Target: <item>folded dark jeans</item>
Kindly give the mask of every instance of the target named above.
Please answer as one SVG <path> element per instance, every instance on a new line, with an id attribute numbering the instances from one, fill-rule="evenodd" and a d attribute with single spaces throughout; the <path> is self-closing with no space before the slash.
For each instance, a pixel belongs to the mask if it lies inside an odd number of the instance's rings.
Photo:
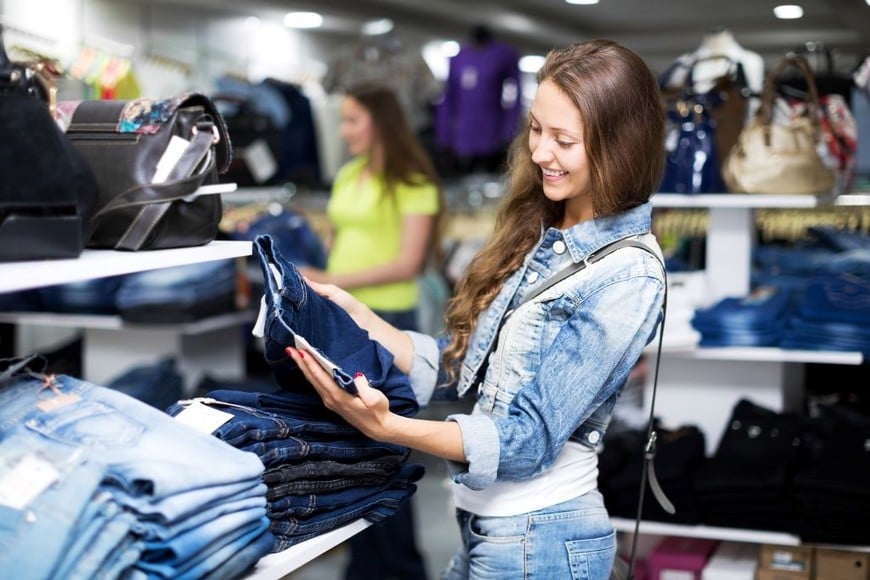
<path id="1" fill-rule="evenodd" d="M 305 518 L 319 511 L 333 510 L 365 502 L 390 489 L 401 489 L 419 480 L 426 473 L 423 465 L 405 463 L 391 476 L 379 478 L 357 479 L 355 486 L 353 480 L 348 480 L 333 490 L 314 494 L 292 494 L 282 493 L 270 498 L 268 508 L 269 516 L 274 520 L 290 517 Z M 278 488 L 271 488 L 268 493 L 276 492 Z"/>
<path id="2" fill-rule="evenodd" d="M 294 338 L 298 335 L 335 365 L 332 375 L 337 384 L 352 394 L 356 394 L 353 376 L 357 373 L 363 373 L 372 387 L 382 390 L 389 399 L 392 412 L 411 417 L 418 412 L 419 406 L 407 376 L 395 367 L 392 354 L 371 338 L 342 308 L 311 290 L 304 281 L 293 263 L 283 258 L 269 235 L 257 236 L 253 249 L 259 259 L 264 278 L 265 295 L 262 311 L 266 362 L 270 365 L 277 381 L 286 390 L 297 390 L 305 382 L 298 367 L 286 354 L 285 348 L 295 344 Z"/>
<path id="3" fill-rule="evenodd" d="M 332 530 L 358 519 L 363 518 L 373 523 L 382 521 L 394 514 L 416 491 L 416 484 L 408 483 L 405 487 L 393 488 L 377 493 L 373 498 L 336 509 L 320 511 L 307 518 L 287 518 L 272 521 L 270 529 L 277 539 L 275 550 L 281 550 Z"/>
<path id="4" fill-rule="evenodd" d="M 331 441 L 320 441 L 291 437 L 269 441 L 252 442 L 237 449 L 256 454 L 267 469 L 286 463 L 297 462 L 301 460 L 320 459 L 348 462 L 360 460 L 364 461 L 406 452 L 407 448 L 401 447 L 393 444 L 377 442 L 360 435 L 352 439 L 338 439 Z"/>
<path id="5" fill-rule="evenodd" d="M 782 320 L 789 309 L 792 302 L 790 293 L 780 288 L 768 287 L 762 287 L 754 290 L 750 295 L 743 297 L 730 297 L 722 299 L 711 307 L 697 310 L 693 318 L 693 324 L 714 325 L 721 327 L 732 326 L 739 328 L 763 328 Z"/>
<path id="6" fill-rule="evenodd" d="M 800 312 L 806 319 L 831 322 L 845 322 L 855 324 L 870 325 L 870 273 L 860 273 L 842 272 L 841 273 L 820 275 L 812 279 L 806 287 L 800 306 Z"/>
<path id="7" fill-rule="evenodd" d="M 405 455 L 394 455 L 366 461 L 344 462 L 329 460 L 312 460 L 294 464 L 283 464 L 265 471 L 263 477 L 264 482 L 271 487 L 292 482 L 305 481 L 317 481 L 326 479 L 363 477 L 371 475 L 380 475 L 387 476 L 393 474 L 406 457 Z"/>

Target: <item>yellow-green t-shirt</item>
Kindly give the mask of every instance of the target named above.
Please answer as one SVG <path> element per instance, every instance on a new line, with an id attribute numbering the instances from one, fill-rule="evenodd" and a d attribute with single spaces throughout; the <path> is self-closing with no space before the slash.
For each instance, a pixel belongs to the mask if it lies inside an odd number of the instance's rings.
<path id="1" fill-rule="evenodd" d="M 383 180 L 377 175 L 361 183 L 359 178 L 368 159 L 361 156 L 348 161 L 339 171 L 334 181 L 330 198 L 326 210 L 334 229 L 334 236 L 328 259 L 327 272 L 338 274 L 359 271 L 393 261 L 400 252 L 402 217 L 408 215 L 433 215 L 438 212 L 439 198 L 436 185 L 429 182 L 418 184 L 398 183 L 394 190 L 395 200 L 384 192 Z M 388 311 L 409 310 L 417 305 L 417 282 L 410 280 L 349 290 L 356 298 L 373 309 Z"/>

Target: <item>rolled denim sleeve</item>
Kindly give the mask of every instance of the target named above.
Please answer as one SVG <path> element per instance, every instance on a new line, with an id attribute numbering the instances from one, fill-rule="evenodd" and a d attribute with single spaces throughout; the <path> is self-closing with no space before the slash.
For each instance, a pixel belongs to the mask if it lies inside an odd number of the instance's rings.
<path id="1" fill-rule="evenodd" d="M 425 408 L 431 399 L 438 377 L 440 354 L 439 346 L 435 339 L 427 335 L 411 331 L 405 331 L 412 341 L 414 352 L 411 368 L 408 374 L 410 384 L 420 406 Z"/>
<path id="2" fill-rule="evenodd" d="M 447 419 L 458 423 L 462 436 L 463 450 L 468 463 L 447 461 L 448 473 L 456 483 L 461 483 L 474 490 L 484 489 L 495 482 L 499 465 L 500 451 L 499 433 L 491 417 L 481 414 L 461 414 L 449 415 Z"/>

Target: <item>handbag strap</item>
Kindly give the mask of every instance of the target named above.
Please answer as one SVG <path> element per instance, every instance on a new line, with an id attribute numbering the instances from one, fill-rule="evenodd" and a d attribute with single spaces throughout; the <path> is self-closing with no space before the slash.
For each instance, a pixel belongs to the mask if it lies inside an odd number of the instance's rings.
<path id="1" fill-rule="evenodd" d="M 132 221 L 123 235 L 115 245 L 115 249 L 120 250 L 138 251 L 145 243 L 147 238 L 169 209 L 173 203 L 182 200 L 201 185 L 214 162 L 210 162 L 194 175 L 191 175 L 208 155 L 213 143 L 212 123 L 208 122 L 198 122 L 196 133 L 169 174 L 165 183 L 144 185 L 127 191 L 116 197 L 95 215 L 94 220 L 116 210 L 135 205 L 141 206 L 140 211 Z"/>

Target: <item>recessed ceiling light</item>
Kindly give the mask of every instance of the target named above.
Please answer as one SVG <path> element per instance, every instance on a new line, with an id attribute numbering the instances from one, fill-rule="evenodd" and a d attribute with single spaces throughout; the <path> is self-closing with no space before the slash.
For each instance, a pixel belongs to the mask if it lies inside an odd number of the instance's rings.
<path id="1" fill-rule="evenodd" d="M 803 15 L 803 8 L 798 5 L 780 5 L 773 8 L 775 16 L 780 19 L 800 19 Z"/>
<path id="2" fill-rule="evenodd" d="M 577 5 L 592 5 L 596 4 L 600 1 L 598 0 L 566 0 L 567 3 Z"/>
<path id="3" fill-rule="evenodd" d="M 365 22 L 362 26 L 362 33 L 366 35 L 375 36 L 385 34 L 393 30 L 394 26 L 393 20 L 386 18 L 382 18 Z"/>
<path id="4" fill-rule="evenodd" d="M 290 12 L 285 15 L 283 21 L 285 26 L 292 28 L 317 28 L 323 25 L 323 18 L 319 13 L 313 12 Z"/>

